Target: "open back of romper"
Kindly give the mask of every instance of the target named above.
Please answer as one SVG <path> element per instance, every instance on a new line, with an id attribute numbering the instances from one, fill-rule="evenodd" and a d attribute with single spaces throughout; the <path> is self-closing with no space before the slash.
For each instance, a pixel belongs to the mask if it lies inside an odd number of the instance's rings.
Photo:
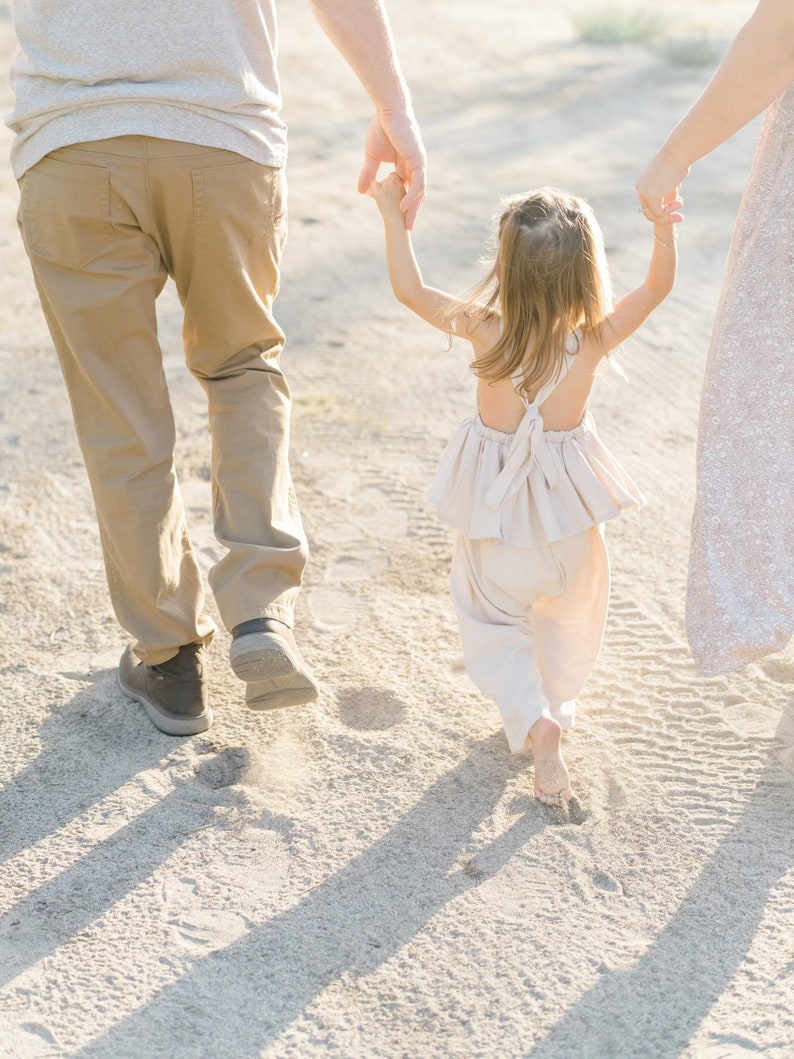
<path id="1" fill-rule="evenodd" d="M 442 520 L 469 539 L 496 539 L 509 547 L 538 547 L 573 536 L 644 503 L 640 490 L 600 440 L 589 411 L 578 426 L 567 430 L 545 430 L 539 408 L 566 377 L 578 349 L 578 335 L 571 334 L 560 373 L 542 387 L 531 402 L 522 397 L 527 411 L 513 434 L 485 426 L 476 407 L 458 427 L 445 449 L 428 496 Z"/>

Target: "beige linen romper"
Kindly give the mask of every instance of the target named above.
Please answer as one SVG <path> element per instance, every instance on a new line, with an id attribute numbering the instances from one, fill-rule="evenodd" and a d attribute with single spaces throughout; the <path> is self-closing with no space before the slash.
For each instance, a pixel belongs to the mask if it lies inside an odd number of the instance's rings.
<path id="1" fill-rule="evenodd" d="M 566 729 L 574 724 L 575 699 L 597 659 L 604 631 L 609 593 L 609 568 L 601 523 L 643 503 L 641 492 L 599 440 L 589 413 L 573 430 L 545 430 L 539 408 L 566 375 L 576 353 L 567 352 L 560 375 L 536 393 L 515 433 L 505 433 L 485 426 L 476 410 L 463 421 L 445 449 L 429 497 L 444 521 L 455 529 L 450 583 L 468 674 L 481 691 L 497 703 L 511 752 L 527 748 L 529 730 L 541 716 L 552 716 Z"/>

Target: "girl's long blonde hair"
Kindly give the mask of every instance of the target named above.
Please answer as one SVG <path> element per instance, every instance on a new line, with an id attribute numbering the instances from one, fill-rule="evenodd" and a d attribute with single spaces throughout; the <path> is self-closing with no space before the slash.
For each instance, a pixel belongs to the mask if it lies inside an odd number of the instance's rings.
<path id="1" fill-rule="evenodd" d="M 466 311 L 472 323 L 500 312 L 502 321 L 501 337 L 494 347 L 470 366 L 479 377 L 494 382 L 515 376 L 521 379 L 516 390 L 529 398 L 560 373 L 569 334 L 577 329 L 598 343 L 601 323 L 612 307 L 612 294 L 601 231 L 589 205 L 583 200 L 557 188 L 544 188 L 505 200 L 498 222 L 495 259 L 488 275 L 469 297 Z"/>

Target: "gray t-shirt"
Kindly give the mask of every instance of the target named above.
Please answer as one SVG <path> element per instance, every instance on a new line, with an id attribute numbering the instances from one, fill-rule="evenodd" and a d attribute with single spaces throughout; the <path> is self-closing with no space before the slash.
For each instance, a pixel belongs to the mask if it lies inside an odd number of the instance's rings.
<path id="1" fill-rule="evenodd" d="M 269 166 L 283 166 L 286 161 L 286 128 L 279 114 L 281 102 L 277 65 L 277 30 L 274 0 L 14 0 L 13 13 L 18 45 L 10 73 L 16 105 L 5 121 L 16 134 L 11 151 L 12 170 L 17 179 L 49 151 L 75 143 L 131 134 L 178 140 L 234 151 Z"/>

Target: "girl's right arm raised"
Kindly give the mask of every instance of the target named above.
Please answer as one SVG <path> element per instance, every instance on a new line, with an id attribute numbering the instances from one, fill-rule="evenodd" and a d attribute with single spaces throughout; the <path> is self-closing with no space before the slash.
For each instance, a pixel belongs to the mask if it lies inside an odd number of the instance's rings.
<path id="1" fill-rule="evenodd" d="M 677 225 L 667 223 L 653 225 L 654 238 L 652 256 L 644 283 L 620 300 L 602 324 L 601 336 L 604 353 L 611 351 L 637 330 L 654 309 L 667 297 L 674 285 L 677 268 Z"/>
<path id="2" fill-rule="evenodd" d="M 444 332 L 472 339 L 472 322 L 466 315 L 466 303 L 460 299 L 425 284 L 413 251 L 410 233 L 405 226 L 405 218 L 399 206 L 406 192 L 402 181 L 396 173 L 391 173 L 385 180 L 373 183 L 368 192 L 378 206 L 384 223 L 387 266 L 392 288 L 396 298 L 423 319 Z"/>

